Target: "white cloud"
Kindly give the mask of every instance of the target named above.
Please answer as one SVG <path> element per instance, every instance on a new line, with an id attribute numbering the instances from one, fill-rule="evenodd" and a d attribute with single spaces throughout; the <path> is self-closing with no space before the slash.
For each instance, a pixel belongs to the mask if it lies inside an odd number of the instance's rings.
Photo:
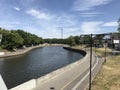
<path id="1" fill-rule="evenodd" d="M 14 7 L 15 10 L 19 11 L 22 10 L 18 7 Z"/>
<path id="2" fill-rule="evenodd" d="M 31 10 L 26 11 L 26 13 L 38 19 L 42 19 L 47 20 L 51 18 L 50 15 L 47 14 L 47 13 L 39 11 L 34 9 L 29 9 Z"/>
<path id="3" fill-rule="evenodd" d="M 71 35 L 80 35 L 82 33 L 95 33 L 99 31 L 100 30 L 100 26 L 102 26 L 103 22 L 96 21 L 95 23 L 95 21 L 87 22 L 82 22 L 82 25 L 80 21 L 75 17 L 77 16 L 66 14 L 65 13 L 60 15 L 54 14 L 53 15 L 51 14 L 48 15 L 47 13 L 41 12 L 37 10 L 31 9 L 32 10 L 28 10 L 27 13 L 32 16 L 38 19 L 34 21 L 34 25 L 35 24 L 38 26 L 36 27 L 30 27 L 30 29 L 27 29 L 31 31 L 31 33 L 33 33 L 43 37 L 44 38 L 61 38 L 61 31 L 59 27 L 63 28 L 63 33 L 64 31 L 63 35 L 65 39 L 66 38 Z M 83 14 L 89 15 L 92 14 L 92 15 L 96 15 L 98 13 L 92 12 L 87 12 Z M 41 20 L 41 19 L 45 19 L 46 20 Z M 47 18 L 48 17 L 50 18 Z M 38 32 L 40 33 L 37 33 Z"/>
<path id="4" fill-rule="evenodd" d="M 114 26 L 118 26 L 118 23 L 116 22 L 106 22 L 108 23 L 104 23 L 103 26 L 109 26 L 113 27 Z"/>
<path id="5" fill-rule="evenodd" d="M 77 11 L 81 11 L 90 10 L 97 6 L 104 5 L 109 3 L 114 0 L 75 0 L 74 4 L 72 8 L 72 10 Z"/>
<path id="6" fill-rule="evenodd" d="M 102 13 L 94 12 L 84 12 L 79 14 L 81 15 L 79 16 L 86 17 L 94 17 Z"/>
<path id="7" fill-rule="evenodd" d="M 63 15 L 56 16 L 56 19 L 54 19 L 55 23 L 59 26 L 57 27 L 66 27 L 64 28 L 74 26 L 77 24 L 78 24 L 78 22 L 75 18 L 74 16 L 66 14 L 61 14 Z"/>
<path id="8" fill-rule="evenodd" d="M 74 16 L 68 14 L 64 14 L 66 13 L 60 15 L 54 14 L 49 14 L 50 18 L 48 21 L 48 19 L 46 20 L 41 20 L 41 16 L 38 10 L 37 14 L 35 9 L 35 11 L 34 14 L 29 12 L 29 14 L 35 17 L 36 18 L 39 18 L 36 20 L 35 18 L 34 22 L 34 25 L 38 26 L 36 27 L 30 27 L 30 29 L 26 28 L 29 30 L 33 33 L 35 33 L 38 35 L 43 37 L 44 38 L 54 38 L 52 37 L 57 38 L 61 38 L 61 30 L 59 29 L 63 28 L 64 30 L 64 38 L 68 37 L 70 35 L 74 35 L 78 33 L 76 33 L 77 31 L 76 26 L 79 24 L 77 20 Z M 40 33 L 36 33 L 38 31 Z M 47 16 L 49 15 L 47 14 L 46 14 Z M 34 11 L 33 9 L 32 12 Z M 27 12 L 28 14 L 28 11 Z M 62 28 L 59 28 L 60 27 Z M 31 30 L 32 29 L 34 30 Z"/>
<path id="9" fill-rule="evenodd" d="M 100 31 L 101 30 L 100 26 L 101 26 L 103 22 L 98 22 L 92 21 L 90 22 L 83 22 L 81 25 L 81 29 L 84 35 L 85 34 L 96 33 Z"/>

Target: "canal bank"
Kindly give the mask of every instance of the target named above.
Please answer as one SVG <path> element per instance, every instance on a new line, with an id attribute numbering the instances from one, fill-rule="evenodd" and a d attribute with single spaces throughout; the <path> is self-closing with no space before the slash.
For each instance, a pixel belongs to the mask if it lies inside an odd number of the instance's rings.
<path id="1" fill-rule="evenodd" d="M 29 90 L 86 90 L 87 87 L 88 89 L 89 79 L 89 60 L 90 52 L 87 52 L 86 56 L 80 60 L 74 63 L 63 68 L 61 68 L 61 69 L 54 77 L 54 74 L 53 74 L 54 72 L 49 74 L 50 76 L 50 74 L 53 75 L 53 77 L 47 76 L 45 78 L 45 76 L 42 78 L 37 79 L 36 85 L 35 88 Z M 102 65 L 102 60 L 99 60 L 97 56 L 95 54 L 91 57 L 93 57 L 92 64 L 92 81 L 100 69 Z M 48 80 L 44 81 L 40 79 L 46 79 L 47 77 L 47 79 Z"/>
<path id="2" fill-rule="evenodd" d="M 43 47 L 48 46 L 66 46 L 68 45 L 58 44 L 42 44 L 35 46 L 27 47 L 23 49 L 21 49 L 11 52 L 5 52 L 7 53 L 2 52 L 0 52 L 5 54 L 1 54 L 0 57 L 0 58 L 9 57 L 21 55 L 26 53 L 34 49 Z"/>
<path id="3" fill-rule="evenodd" d="M 83 50 L 73 48 L 69 47 L 62 47 L 65 49 L 75 52 L 82 54 L 84 56 L 85 56 L 87 52 Z"/>
<path id="4" fill-rule="evenodd" d="M 77 61 L 73 63 L 63 67 L 57 70 L 53 71 L 50 73 L 48 73 L 48 74 L 36 79 L 33 79 L 29 81 L 15 87 L 9 90 L 24 90 L 22 89 L 28 90 L 32 90 L 32 88 L 35 88 L 39 86 L 39 83 L 40 85 L 45 83 L 52 79 L 57 78 L 55 77 L 59 77 L 59 75 L 64 74 L 64 72 L 68 71 L 73 68 L 77 66 L 81 63 L 84 63 L 84 58 L 86 62 L 87 57 L 88 59 L 88 53 L 87 56 L 85 51 L 82 51 L 82 54 L 86 55 L 82 58 L 82 59 Z M 79 53 L 81 53 L 81 51 L 82 50 L 72 49 L 69 47 L 64 47 L 64 49 L 65 49 Z M 48 89 L 38 89 L 41 90 L 50 90 Z"/>
<path id="5" fill-rule="evenodd" d="M 43 44 L 41 45 L 40 45 L 24 48 L 26 49 L 21 49 L 11 52 L 7 52 L 3 55 L 0 55 L 0 58 L 6 57 L 10 57 L 19 55 L 24 54 L 32 50 L 38 48 L 46 46 Z"/>
<path id="6" fill-rule="evenodd" d="M 50 45 L 50 46 L 46 46 L 42 48 L 35 49 L 23 55 L 21 55 L 10 57 L 0 58 L 0 71 L 3 78 L 6 84 L 9 89 L 23 83 L 32 79 L 38 78 L 51 72 L 61 68 L 75 62 L 84 56 L 80 54 L 69 50 L 63 49 L 64 48 L 60 45 L 54 45 L 56 46 Z"/>

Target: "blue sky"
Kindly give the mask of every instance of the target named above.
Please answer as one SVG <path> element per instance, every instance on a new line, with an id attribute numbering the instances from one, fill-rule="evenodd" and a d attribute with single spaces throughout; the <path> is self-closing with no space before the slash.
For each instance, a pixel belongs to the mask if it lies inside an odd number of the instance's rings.
<path id="1" fill-rule="evenodd" d="M 26 31 L 37 35 L 44 38 L 61 38 L 61 28 L 63 28 L 64 35 L 62 36 L 65 38 L 71 35 L 77 35 L 84 34 L 97 33 L 116 32 L 118 26 L 117 21 L 120 16 L 120 10 L 119 12 L 120 4 L 120 0 L 0 0 L 0 27 L 8 29 L 22 29 Z"/>

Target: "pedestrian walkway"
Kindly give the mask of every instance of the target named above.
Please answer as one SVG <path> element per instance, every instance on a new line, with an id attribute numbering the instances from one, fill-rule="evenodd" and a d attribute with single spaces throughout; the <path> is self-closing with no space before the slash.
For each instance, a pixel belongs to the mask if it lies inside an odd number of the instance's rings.
<path id="1" fill-rule="evenodd" d="M 38 81 L 40 80 L 38 78 L 37 81 L 37 87 L 32 90 L 73 90 L 71 89 L 76 90 L 74 87 L 78 82 L 82 80 L 82 79 L 86 74 L 90 74 L 88 73 L 89 71 L 89 62 L 90 58 L 89 60 L 90 53 L 88 52 L 85 58 L 84 58 L 80 61 L 79 62 L 76 66 L 70 68 L 64 71 L 58 75 L 53 77 L 53 78 L 48 79 L 47 81 L 43 83 Z M 98 63 L 96 59 L 97 58 L 93 56 L 92 63 L 93 67 L 96 63 Z M 84 87 L 85 88 L 88 84 L 88 79 L 87 82 Z M 80 89 L 78 90 L 82 90 L 84 89 Z"/>

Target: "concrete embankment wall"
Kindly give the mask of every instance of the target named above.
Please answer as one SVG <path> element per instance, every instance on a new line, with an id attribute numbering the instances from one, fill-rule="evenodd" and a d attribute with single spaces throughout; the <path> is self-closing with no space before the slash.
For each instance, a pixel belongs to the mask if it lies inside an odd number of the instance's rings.
<path id="1" fill-rule="evenodd" d="M 6 54 L 2 55 L 0 55 L 0 58 L 7 57 L 15 56 L 19 55 L 24 54 L 36 48 L 44 47 L 46 45 L 43 44 L 41 45 L 30 47 L 23 49 L 18 50 L 14 52 L 7 52 Z"/>
<path id="2" fill-rule="evenodd" d="M 68 48 L 64 47 L 66 49 L 81 53 L 81 51 L 84 56 L 83 58 L 73 63 L 63 67 L 64 68 L 61 68 L 52 72 L 37 79 L 34 79 L 24 83 L 15 87 L 9 90 L 23 90 L 23 88 L 26 90 L 28 90 L 29 87 L 29 90 L 31 90 L 41 84 L 46 82 L 52 78 L 56 77 L 61 74 L 65 71 L 67 71 L 69 69 L 74 67 L 88 58 L 89 55 L 84 51 L 75 49 L 73 49 L 66 47 Z"/>
<path id="3" fill-rule="evenodd" d="M 68 46 L 64 44 L 41 44 L 39 45 L 30 47 L 24 48 L 26 49 L 22 49 L 12 52 L 6 52 L 8 53 L 1 52 L 0 54 L 0 58 L 6 57 L 10 57 L 24 54 L 34 49 L 47 46 Z"/>
<path id="4" fill-rule="evenodd" d="M 70 47 L 62 47 L 65 49 L 72 51 L 77 52 L 83 55 L 84 57 L 86 55 L 86 51 L 81 50 L 72 48 Z"/>
<path id="5" fill-rule="evenodd" d="M 8 90 L 30 90 L 36 87 L 36 81 L 37 80 L 33 79 L 31 80 L 30 80 L 22 84 L 15 87 L 11 89 Z"/>

